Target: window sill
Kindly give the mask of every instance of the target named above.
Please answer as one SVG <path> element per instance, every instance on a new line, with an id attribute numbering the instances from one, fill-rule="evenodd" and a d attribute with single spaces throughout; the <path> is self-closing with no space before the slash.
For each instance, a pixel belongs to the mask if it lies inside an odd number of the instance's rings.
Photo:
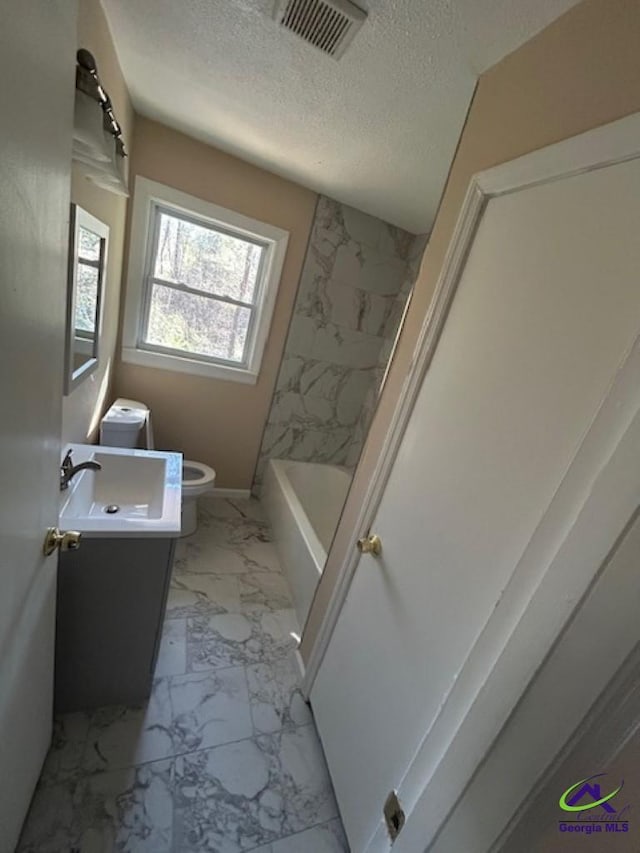
<path id="1" fill-rule="evenodd" d="M 230 367 L 180 356 L 176 356 L 128 347 L 122 347 L 122 361 L 140 366 L 195 375 L 247 384 L 256 384 L 258 377 L 258 373 L 247 369 Z"/>

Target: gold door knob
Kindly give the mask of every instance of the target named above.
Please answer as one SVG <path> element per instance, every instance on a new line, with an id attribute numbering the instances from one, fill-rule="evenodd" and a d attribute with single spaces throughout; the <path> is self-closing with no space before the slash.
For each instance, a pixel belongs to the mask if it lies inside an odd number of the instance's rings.
<path id="1" fill-rule="evenodd" d="M 51 527 L 47 529 L 43 545 L 43 552 L 45 556 L 49 556 L 57 549 L 64 551 L 74 551 L 80 549 L 81 533 L 77 531 L 61 531 L 55 527 Z"/>
<path id="2" fill-rule="evenodd" d="M 371 554 L 375 556 L 380 556 L 382 549 L 382 543 L 380 537 L 374 534 L 367 537 L 362 538 L 357 541 L 357 547 L 360 552 L 364 554 Z"/>

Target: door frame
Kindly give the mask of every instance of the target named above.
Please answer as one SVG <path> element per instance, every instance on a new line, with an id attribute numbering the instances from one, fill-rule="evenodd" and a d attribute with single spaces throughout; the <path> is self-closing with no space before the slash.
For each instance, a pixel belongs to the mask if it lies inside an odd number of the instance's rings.
<path id="1" fill-rule="evenodd" d="M 628 116 L 475 174 L 470 180 L 444 260 L 430 305 L 421 327 L 409 369 L 352 531 L 345 557 L 339 569 L 327 608 L 304 670 L 301 687 L 304 697 L 308 700 L 319 669 L 330 641 L 360 557 L 357 547 L 358 539 L 367 535 L 374 520 L 425 375 L 433 358 L 473 241 L 486 206 L 494 198 L 541 184 L 563 179 L 640 157 L 640 112 Z"/>

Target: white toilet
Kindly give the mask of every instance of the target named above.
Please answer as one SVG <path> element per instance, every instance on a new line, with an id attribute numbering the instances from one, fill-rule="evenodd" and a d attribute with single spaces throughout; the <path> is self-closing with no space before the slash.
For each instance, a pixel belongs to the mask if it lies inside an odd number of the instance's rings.
<path id="1" fill-rule="evenodd" d="M 197 530 L 197 498 L 213 490 L 216 475 L 214 469 L 203 463 L 193 461 L 183 460 L 181 536 L 189 536 Z"/>
<path id="2" fill-rule="evenodd" d="M 141 429 L 145 428 L 145 445 L 147 449 L 154 449 L 154 444 L 150 409 L 139 401 L 118 398 L 102 418 L 100 430 L 100 444 L 105 446 L 126 447 L 138 447 Z M 181 537 L 191 535 L 197 528 L 197 498 L 213 489 L 215 480 L 215 470 L 203 463 L 187 460 L 183 460 Z"/>

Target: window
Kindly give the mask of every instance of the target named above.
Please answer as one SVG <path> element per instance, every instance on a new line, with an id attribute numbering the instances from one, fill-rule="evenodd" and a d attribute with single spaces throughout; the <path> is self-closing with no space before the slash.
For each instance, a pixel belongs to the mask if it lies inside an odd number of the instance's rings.
<path id="1" fill-rule="evenodd" d="M 273 309 L 288 237 L 286 232 L 139 177 L 136 182 L 132 224 L 130 261 L 123 342 L 123 361 L 247 382 L 256 382 Z"/>

